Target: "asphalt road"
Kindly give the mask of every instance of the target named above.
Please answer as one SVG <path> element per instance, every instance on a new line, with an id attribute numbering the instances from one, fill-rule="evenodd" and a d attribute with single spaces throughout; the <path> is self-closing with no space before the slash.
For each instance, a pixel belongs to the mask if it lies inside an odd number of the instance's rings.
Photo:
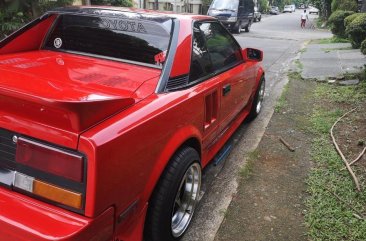
<path id="1" fill-rule="evenodd" d="M 236 191 L 238 185 L 237 178 L 239 174 L 239 170 L 245 165 L 248 154 L 256 149 L 273 114 L 275 104 L 288 80 L 287 73 L 291 63 L 299 54 L 299 50 L 305 45 L 308 40 L 332 37 L 330 33 L 326 31 L 300 28 L 300 22 L 301 10 L 296 10 L 296 13 L 289 13 L 271 16 L 263 16 L 261 22 L 253 23 L 252 27 L 249 33 L 236 34 L 235 37 L 243 48 L 248 47 L 257 48 L 264 51 L 264 58 L 263 63 L 266 73 L 266 98 L 264 102 L 264 107 L 257 119 L 250 123 L 243 123 L 233 137 L 232 140 L 234 144 L 230 154 L 223 162 L 216 166 L 210 165 L 204 172 L 202 190 L 201 194 L 202 198 L 199 205 L 191 226 L 182 241 L 213 241 L 218 230 L 224 218 L 227 209 Z M 315 15 L 309 15 L 310 21 L 314 21 Z"/>

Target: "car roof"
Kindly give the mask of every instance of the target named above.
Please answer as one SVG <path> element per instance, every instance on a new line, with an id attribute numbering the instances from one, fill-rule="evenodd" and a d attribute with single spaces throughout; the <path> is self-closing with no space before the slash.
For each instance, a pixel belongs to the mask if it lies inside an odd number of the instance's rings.
<path id="1" fill-rule="evenodd" d="M 120 7 L 110 6 L 71 6 L 67 7 L 56 8 L 48 12 L 66 13 L 81 14 L 93 14 L 103 15 L 103 10 L 111 11 L 126 12 L 145 14 L 159 16 L 169 18 L 173 18 L 186 21 L 188 20 L 192 21 L 197 20 L 215 20 L 215 18 L 210 16 L 204 15 L 200 15 L 188 13 L 177 13 L 165 11 L 160 11 L 143 9 L 135 8 Z"/>

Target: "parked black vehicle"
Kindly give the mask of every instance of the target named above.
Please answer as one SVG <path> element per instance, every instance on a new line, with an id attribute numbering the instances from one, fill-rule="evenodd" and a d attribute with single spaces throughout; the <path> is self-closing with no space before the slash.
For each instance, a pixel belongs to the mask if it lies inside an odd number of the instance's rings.
<path id="1" fill-rule="evenodd" d="M 233 32 L 240 33 L 242 29 L 246 29 L 244 30 L 249 33 L 251 25 L 253 21 L 254 11 L 254 4 L 253 0 L 213 0 L 208 11 L 208 15 L 215 17 L 225 26 Z"/>

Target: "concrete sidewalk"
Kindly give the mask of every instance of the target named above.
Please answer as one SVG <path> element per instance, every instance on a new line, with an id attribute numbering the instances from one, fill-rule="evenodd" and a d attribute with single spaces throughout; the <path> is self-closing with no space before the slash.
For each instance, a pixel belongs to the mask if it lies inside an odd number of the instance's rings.
<path id="1" fill-rule="evenodd" d="M 351 44 L 347 43 L 335 43 L 333 44 L 309 44 L 301 55 L 300 60 L 303 66 L 302 74 L 302 78 L 307 79 L 316 79 L 320 81 L 324 81 L 331 78 L 338 78 L 342 77 L 346 74 L 358 73 L 366 63 L 366 57 L 361 53 L 359 49 L 352 49 Z"/>

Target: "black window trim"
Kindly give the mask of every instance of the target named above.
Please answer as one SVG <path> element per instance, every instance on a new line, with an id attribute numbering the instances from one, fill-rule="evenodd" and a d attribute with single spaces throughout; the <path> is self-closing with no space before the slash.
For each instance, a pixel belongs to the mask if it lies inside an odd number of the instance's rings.
<path id="1" fill-rule="evenodd" d="M 173 65 L 176 53 L 176 51 L 178 44 L 178 40 L 180 27 L 180 23 L 178 19 L 174 18 L 172 18 L 173 24 L 172 22 L 171 36 L 170 41 L 168 46 L 168 50 L 166 59 L 156 88 L 155 93 L 159 94 L 160 93 L 165 93 L 167 84 L 170 78 L 171 72 Z"/>

